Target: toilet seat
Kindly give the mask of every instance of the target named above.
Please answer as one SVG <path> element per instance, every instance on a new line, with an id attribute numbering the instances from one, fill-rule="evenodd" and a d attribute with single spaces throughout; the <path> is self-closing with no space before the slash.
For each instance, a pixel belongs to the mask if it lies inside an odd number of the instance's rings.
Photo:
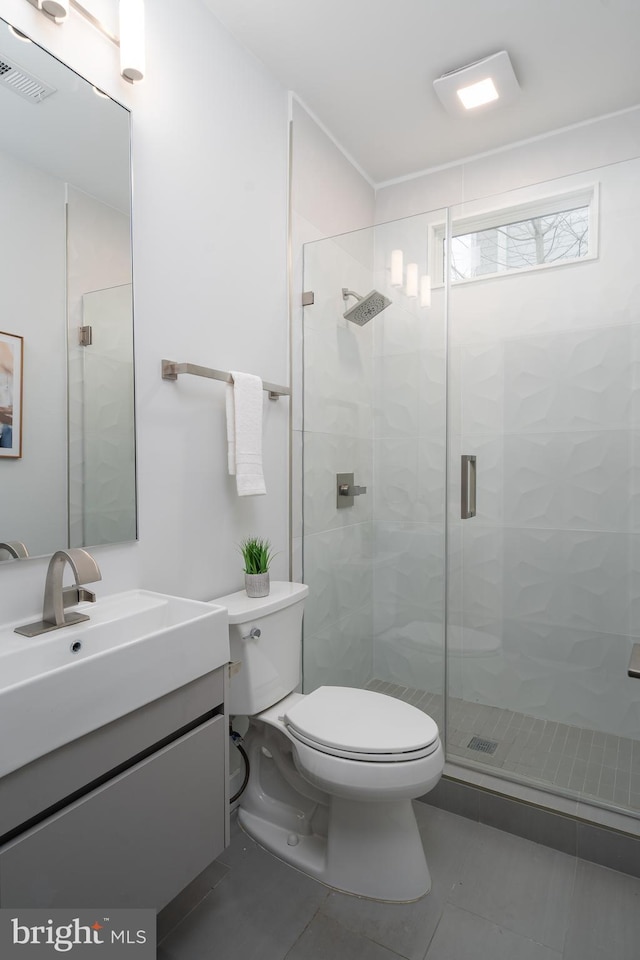
<path id="1" fill-rule="evenodd" d="M 422 759 L 435 752 L 439 745 L 439 732 L 434 720 L 413 706 L 395 698 L 373 691 L 341 687 L 320 687 L 314 692 L 299 699 L 287 708 L 282 719 L 288 731 L 293 738 L 322 753 L 351 760 L 371 762 L 405 762 Z"/>

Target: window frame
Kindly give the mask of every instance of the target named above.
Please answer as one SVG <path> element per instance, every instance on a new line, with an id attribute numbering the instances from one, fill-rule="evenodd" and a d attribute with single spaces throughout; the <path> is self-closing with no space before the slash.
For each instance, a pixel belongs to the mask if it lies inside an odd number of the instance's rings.
<path id="1" fill-rule="evenodd" d="M 476 277 L 449 279 L 452 286 L 498 279 L 530 272 L 584 263 L 598 258 L 599 183 L 595 182 L 577 189 L 517 204 L 492 208 L 475 215 L 451 220 L 451 238 L 501 227 L 539 217 L 557 214 L 581 207 L 588 207 L 588 250 L 584 256 L 525 266 L 488 273 Z M 445 286 L 445 257 L 446 221 L 429 226 L 429 262 L 433 289 Z"/>

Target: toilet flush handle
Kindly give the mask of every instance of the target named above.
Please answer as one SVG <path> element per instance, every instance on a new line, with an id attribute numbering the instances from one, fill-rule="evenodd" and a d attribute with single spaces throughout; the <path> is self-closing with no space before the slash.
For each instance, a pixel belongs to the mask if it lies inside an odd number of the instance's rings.
<path id="1" fill-rule="evenodd" d="M 261 635 L 261 630 L 256 627 L 252 627 L 248 635 L 242 637 L 243 640 L 255 639 L 259 639 Z"/>

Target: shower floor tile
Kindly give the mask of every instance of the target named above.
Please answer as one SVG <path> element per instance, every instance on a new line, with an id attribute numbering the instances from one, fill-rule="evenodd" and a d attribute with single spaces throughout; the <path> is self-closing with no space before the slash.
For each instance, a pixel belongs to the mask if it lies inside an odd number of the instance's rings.
<path id="1" fill-rule="evenodd" d="M 553 721 L 546 721 L 510 710 L 450 697 L 448 707 L 448 754 L 452 760 L 468 760 L 549 786 L 571 791 L 582 799 L 600 801 L 640 813 L 640 742 Z M 444 698 L 439 694 L 426 692 L 374 678 L 366 687 L 411 703 L 432 716 L 442 731 L 444 724 Z M 473 736 L 499 742 L 496 750 L 491 754 L 468 748 Z"/>

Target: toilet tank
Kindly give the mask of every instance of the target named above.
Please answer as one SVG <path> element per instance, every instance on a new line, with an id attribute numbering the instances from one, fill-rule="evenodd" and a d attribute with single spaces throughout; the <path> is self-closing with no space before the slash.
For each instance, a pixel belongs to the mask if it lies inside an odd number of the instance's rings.
<path id="1" fill-rule="evenodd" d="M 273 581 L 269 596 L 262 598 L 249 598 L 244 590 L 218 598 L 214 602 L 228 609 L 231 661 L 239 661 L 243 666 L 230 678 L 229 695 L 229 714 L 234 715 L 254 715 L 273 705 L 297 688 L 301 680 L 302 622 L 304 602 L 309 590 L 307 584 Z M 261 632 L 259 636 L 254 635 L 256 630 Z"/>

